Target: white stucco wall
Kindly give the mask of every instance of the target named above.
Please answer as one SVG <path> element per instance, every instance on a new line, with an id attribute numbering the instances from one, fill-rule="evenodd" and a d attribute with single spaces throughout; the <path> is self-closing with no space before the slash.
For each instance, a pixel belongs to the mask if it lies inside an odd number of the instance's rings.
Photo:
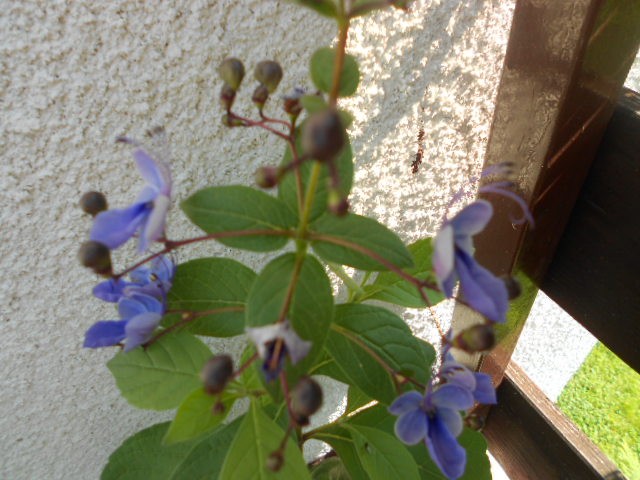
<path id="1" fill-rule="evenodd" d="M 258 165 L 277 162 L 282 148 L 275 140 L 256 130 L 227 130 L 219 123 L 217 65 L 227 54 L 242 58 L 248 68 L 264 58 L 278 59 L 286 70 L 282 90 L 305 84 L 308 58 L 316 47 L 330 43 L 335 33 L 332 23 L 285 2 L 249 0 L 138 2 L 112 0 L 108 2 L 7 0 L 0 11 L 0 265 L 3 275 L 0 284 L 0 479 L 96 479 L 111 452 L 130 434 L 170 415 L 131 408 L 120 396 L 105 365 L 114 350 L 82 350 L 83 333 L 95 320 L 111 318 L 113 308 L 89 297 L 97 278 L 79 266 L 75 254 L 91 223 L 76 207 L 79 196 L 89 188 L 106 191 L 113 206 L 124 206 L 134 198 L 141 184 L 126 148 L 113 144 L 116 135 L 141 136 L 146 128 L 164 124 L 171 140 L 177 200 L 208 184 L 248 183 Z M 357 117 L 352 130 L 358 182 L 352 197 L 353 210 L 377 217 L 399 231 L 409 241 L 434 232 L 450 194 L 481 165 L 513 6 L 513 0 L 420 0 L 409 14 L 390 10 L 354 24 L 348 50 L 359 58 L 363 77 L 358 95 L 346 103 Z M 169 234 L 179 239 L 196 233 L 176 209 L 171 212 Z M 409 173 L 421 124 L 426 132 L 423 166 L 417 176 Z M 230 254 L 232 250 L 210 243 L 178 254 L 182 261 L 195 254 Z M 423 335 L 429 335 L 425 314 L 407 310 L 403 316 Z M 257 269 L 262 263 L 246 252 L 232 253 Z M 114 257 L 120 266 L 132 257 L 132 250 L 124 251 Z M 252 87 L 244 86 L 239 96 L 249 97 Z M 238 341 L 223 346 L 237 352 Z M 340 402 L 336 392 L 327 401 Z"/>

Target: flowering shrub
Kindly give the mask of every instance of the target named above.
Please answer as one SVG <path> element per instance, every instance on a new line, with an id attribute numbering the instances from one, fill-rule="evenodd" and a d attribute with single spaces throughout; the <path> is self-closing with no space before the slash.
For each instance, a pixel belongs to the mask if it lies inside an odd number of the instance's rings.
<path id="1" fill-rule="evenodd" d="M 117 303 L 119 319 L 98 321 L 85 332 L 85 348 L 121 347 L 108 365 L 123 396 L 134 406 L 156 410 L 177 409 L 173 420 L 142 431 L 130 438 L 111 456 L 102 478 L 222 478 L 353 479 L 490 478 L 482 435 L 465 425 L 477 424 L 470 413 L 476 405 L 497 403 L 490 377 L 471 371 L 452 357 L 453 348 L 473 352 L 490 350 L 494 342 L 493 324 L 505 322 L 512 279 L 498 278 L 474 260 L 473 236 L 482 231 L 494 213 L 489 202 L 476 200 L 445 221 L 436 237 L 405 246 L 396 234 L 373 219 L 350 213 L 348 199 L 353 173 L 352 153 L 346 131 L 351 117 L 337 101 L 356 92 L 359 79 L 357 60 L 345 52 L 350 19 L 387 6 L 406 7 L 402 1 L 357 0 L 348 5 L 331 0 L 297 1 L 337 21 L 339 31 L 337 48 L 320 48 L 310 58 L 310 76 L 318 92 L 297 89 L 281 99 L 286 119 L 267 116 L 265 110 L 284 73 L 275 61 L 261 61 L 253 71 L 258 85 L 251 96 L 258 112 L 254 120 L 233 111 L 235 96 L 246 74 L 241 60 L 228 57 L 219 67 L 224 124 L 231 128 L 259 128 L 282 139 L 286 150 L 280 166 L 262 166 L 256 176 L 260 188 L 277 188 L 277 196 L 246 186 L 214 186 L 195 192 L 179 206 L 204 235 L 181 240 L 167 239 L 165 225 L 173 191 L 163 129 L 150 131 L 149 145 L 127 138 L 118 139 L 133 148 L 133 156 L 145 184 L 132 206 L 109 210 L 104 195 L 91 191 L 82 198 L 81 207 L 94 218 L 89 240 L 82 245 L 79 256 L 84 265 L 108 279 L 94 287 L 93 295 L 103 301 Z M 433 346 L 414 336 L 401 318 L 377 304 L 384 302 L 413 308 L 428 308 L 449 297 L 482 314 L 485 322 L 454 335 L 443 330 L 439 361 Z M 188 244 L 213 241 L 256 252 L 273 252 L 293 243 L 295 249 L 274 258 L 258 273 L 232 259 L 216 257 L 202 258 L 175 265 L 171 253 Z M 346 412 L 336 420 L 309 430 L 308 424 L 323 402 L 323 391 L 313 376 L 325 375 L 349 386 Z M 228 337 L 245 335 L 248 343 L 240 359 L 213 353 L 197 336 Z M 117 273 L 112 266 L 111 252 L 135 237 L 142 259 Z M 311 439 L 327 442 L 333 452 L 307 466 L 300 450 Z M 349 291 L 348 302 L 336 303 L 326 271 L 333 271 Z M 522 203 L 505 180 L 482 187 Z M 243 398 L 248 408 L 231 422 L 226 418 L 232 406 Z M 366 273 L 353 278 L 344 271 L 344 265 Z M 453 296 L 458 283 L 461 297 Z"/>

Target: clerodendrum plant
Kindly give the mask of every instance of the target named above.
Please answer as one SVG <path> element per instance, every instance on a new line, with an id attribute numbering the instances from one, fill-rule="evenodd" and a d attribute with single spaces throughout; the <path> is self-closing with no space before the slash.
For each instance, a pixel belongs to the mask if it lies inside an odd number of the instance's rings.
<path id="1" fill-rule="evenodd" d="M 232 57 L 221 62 L 223 121 L 228 127 L 257 127 L 282 139 L 286 149 L 281 166 L 260 168 L 257 183 L 262 188 L 278 187 L 276 196 L 246 186 L 214 186 L 198 191 L 180 204 L 186 216 L 206 234 L 178 241 L 166 237 L 165 221 L 172 197 L 172 182 L 163 129 L 152 130 L 148 145 L 124 137 L 119 140 L 131 145 L 138 169 L 146 184 L 129 208 L 108 210 L 104 195 L 90 191 L 81 200 L 82 209 L 95 216 L 89 239 L 80 249 L 81 263 L 108 278 L 93 289 L 96 298 L 117 304 L 119 320 L 98 321 L 85 332 L 85 348 L 117 346 L 123 350 L 107 363 L 123 396 L 134 406 L 155 410 L 177 409 L 174 420 L 137 432 L 112 454 L 102 476 L 106 479 L 279 478 L 351 479 L 491 478 L 482 435 L 464 425 L 477 424 L 470 413 L 475 405 L 496 403 L 495 390 L 488 375 L 473 372 L 455 361 L 449 350 L 484 351 L 494 345 L 494 323 L 504 323 L 511 289 L 508 280 L 498 278 L 474 261 L 472 237 L 483 229 L 493 215 L 490 203 L 479 199 L 446 218 L 437 236 L 405 246 L 398 236 L 373 219 L 349 213 L 348 197 L 353 177 L 352 152 L 346 132 L 351 116 L 338 107 L 338 98 L 355 94 L 359 78 L 356 59 L 345 52 L 349 24 L 353 18 L 387 6 L 405 7 L 394 0 L 297 0 L 337 22 L 339 33 L 336 48 L 320 48 L 311 56 L 310 75 L 319 92 L 310 95 L 299 89 L 283 98 L 288 121 L 267 116 L 263 107 L 282 79 L 282 68 L 274 61 L 262 61 L 254 68 L 258 85 L 252 97 L 260 116 L 253 120 L 233 112 L 234 99 L 245 74 L 243 63 Z M 459 282 L 460 302 L 482 314 L 486 321 L 457 334 L 443 331 L 439 362 L 434 347 L 413 335 L 402 319 L 387 309 L 366 303 L 371 299 L 412 308 L 428 308 L 445 298 L 452 298 Z M 277 251 L 293 241 L 295 249 L 270 261 L 259 274 L 233 259 L 217 257 L 202 258 L 175 265 L 170 253 L 187 244 L 214 240 L 230 247 L 260 252 Z M 322 390 L 313 377 L 321 374 L 348 385 L 347 410 L 337 420 L 309 430 L 309 420 L 322 404 Z M 240 359 L 213 353 L 197 336 L 228 337 L 246 335 L 247 345 Z M 136 236 L 142 260 L 117 273 L 112 269 L 111 252 Z M 311 438 L 328 443 L 333 452 L 307 466 L 300 449 Z M 348 302 L 336 304 L 326 269 L 333 271 L 349 291 Z M 522 203 L 504 180 L 481 187 Z M 233 404 L 245 398 L 246 411 L 229 422 L 226 418 Z M 366 273 L 353 278 L 345 273 L 344 264 Z"/>

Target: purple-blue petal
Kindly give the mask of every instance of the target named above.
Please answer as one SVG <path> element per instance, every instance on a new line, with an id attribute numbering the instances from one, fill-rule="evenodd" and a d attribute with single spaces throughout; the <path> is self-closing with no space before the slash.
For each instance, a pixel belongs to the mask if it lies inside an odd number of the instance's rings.
<path id="1" fill-rule="evenodd" d="M 476 383 L 476 387 L 473 393 L 475 399 L 478 403 L 485 404 L 497 404 L 496 392 L 494 387 L 490 376 L 486 374 L 482 373 L 475 373 Z"/>
<path id="2" fill-rule="evenodd" d="M 456 438 L 462 432 L 463 428 L 463 421 L 459 411 L 453 409 L 447 408 L 437 408 L 435 414 L 443 423 L 449 432 Z"/>
<path id="3" fill-rule="evenodd" d="M 133 154 L 135 160 L 139 171 L 145 181 L 159 191 L 163 190 L 166 185 L 165 179 L 163 178 L 162 171 L 157 161 L 150 156 L 147 152 L 141 149 L 136 149 Z"/>
<path id="4" fill-rule="evenodd" d="M 122 297 L 118 304 L 118 311 L 121 319 L 127 320 L 137 315 L 144 313 L 148 311 L 144 304 L 135 299 L 130 296 Z"/>
<path id="5" fill-rule="evenodd" d="M 481 266 L 470 256 L 464 252 L 458 250 L 456 256 L 456 269 L 459 276 L 462 292 L 466 300 L 473 309 L 480 313 L 493 322 L 502 323 L 506 320 L 506 313 L 508 309 L 508 294 L 505 286 L 503 282 L 489 271 Z"/>
<path id="6" fill-rule="evenodd" d="M 424 399 L 423 395 L 416 391 L 410 391 L 403 394 L 394 401 L 388 408 L 389 413 L 396 415 L 401 415 L 405 413 L 410 411 L 419 409 Z"/>
<path id="7" fill-rule="evenodd" d="M 110 249 L 115 249 L 121 246 L 134 235 L 139 228 L 146 220 L 150 212 L 149 204 L 137 203 L 128 208 L 111 210 L 99 213 L 95 218 L 90 235 L 90 239 L 104 244 Z"/>
<path id="8" fill-rule="evenodd" d="M 132 284 L 121 279 L 115 280 L 110 278 L 109 280 L 102 282 L 95 286 L 92 292 L 94 296 L 104 301 L 114 303 L 118 302 L 123 295 L 125 288 Z"/>
<path id="9" fill-rule="evenodd" d="M 148 341 L 159 324 L 162 317 L 158 313 L 149 312 L 147 313 L 143 313 L 132 318 L 126 323 L 125 328 L 126 339 L 125 344 L 124 351 L 127 352 L 143 344 Z"/>
<path id="10" fill-rule="evenodd" d="M 429 433 L 425 440 L 426 445 L 433 461 L 447 478 L 451 480 L 455 480 L 461 477 L 464 473 L 466 465 L 466 452 L 464 448 L 459 445 L 455 437 L 447 428 L 446 425 L 437 415 L 429 420 Z"/>
<path id="11" fill-rule="evenodd" d="M 432 262 L 435 274 L 441 286 L 454 274 L 455 251 L 454 246 L 454 232 L 453 227 L 449 224 L 444 224 L 433 241 L 433 247 Z"/>
<path id="12" fill-rule="evenodd" d="M 437 388 L 428 398 L 430 404 L 436 407 L 449 408 L 455 410 L 466 410 L 470 408 L 474 405 L 474 399 L 472 393 L 467 389 L 461 386 L 451 383 L 447 383 Z"/>
<path id="13" fill-rule="evenodd" d="M 458 213 L 450 222 L 455 232 L 455 236 L 472 236 L 481 232 L 486 226 L 493 214 L 493 208 L 491 204 L 484 200 L 477 200 L 467 206 Z"/>
<path id="14" fill-rule="evenodd" d="M 158 195 L 153 202 L 153 207 L 150 214 L 144 223 L 141 234 L 140 235 L 138 248 L 139 252 L 143 252 L 147 250 L 150 244 L 158 240 L 164 235 L 166 218 L 170 203 L 169 197 L 162 195 Z"/>
<path id="15" fill-rule="evenodd" d="M 97 348 L 116 345 L 125 339 L 125 329 L 126 321 L 99 321 L 89 328 L 85 334 L 85 338 L 83 346 L 86 348 Z"/>
<path id="16" fill-rule="evenodd" d="M 396 436 L 404 443 L 408 445 L 414 445 L 418 443 L 427 436 L 428 428 L 428 415 L 423 411 L 418 409 L 406 412 L 399 417 L 396 422 L 394 428 Z"/>
<path id="17" fill-rule="evenodd" d="M 472 392 L 476 389 L 476 379 L 473 372 L 463 365 L 455 361 L 450 355 L 441 366 L 441 373 L 448 382 L 456 384 L 467 389 Z"/>

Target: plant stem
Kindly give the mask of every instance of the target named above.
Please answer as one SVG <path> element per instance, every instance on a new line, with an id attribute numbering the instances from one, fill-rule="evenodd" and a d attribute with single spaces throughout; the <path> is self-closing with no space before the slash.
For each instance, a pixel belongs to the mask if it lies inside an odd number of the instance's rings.
<path id="1" fill-rule="evenodd" d="M 353 293 L 364 294 L 364 292 L 359 284 L 353 280 L 353 278 L 349 276 L 341 265 L 331 262 L 326 262 L 331 271 L 334 273 L 342 280 L 349 290 L 349 297 L 351 297 Z"/>
<path id="2" fill-rule="evenodd" d="M 347 19 L 339 22 L 339 33 L 336 57 L 334 66 L 332 86 L 329 98 L 329 105 L 334 108 L 337 104 L 337 101 L 339 94 L 341 73 L 344 65 L 344 61 L 345 57 L 349 26 L 349 20 Z"/>

